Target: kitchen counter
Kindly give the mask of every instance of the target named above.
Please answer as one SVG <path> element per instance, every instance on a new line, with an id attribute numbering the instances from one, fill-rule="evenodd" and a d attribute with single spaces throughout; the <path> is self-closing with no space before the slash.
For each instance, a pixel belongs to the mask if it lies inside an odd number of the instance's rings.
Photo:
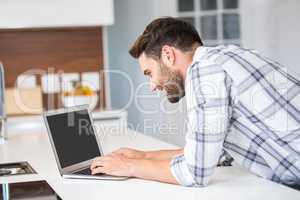
<path id="1" fill-rule="evenodd" d="M 26 175 L 21 175 L 13 177 L 4 177 L 0 178 L 0 184 L 33 181 L 45 180 L 62 199 L 78 200 L 83 199 L 93 200 L 94 199 L 150 199 L 170 199 L 174 200 L 179 199 L 212 199 L 217 200 L 226 199 L 236 200 L 244 199 L 254 200 L 265 199 L 280 200 L 284 199 L 293 200 L 300 200 L 300 192 L 258 177 L 242 169 L 235 167 L 223 167 L 217 168 L 209 186 L 201 188 L 190 188 L 174 185 L 132 178 L 124 181 L 84 180 L 64 180 L 60 176 L 44 125 L 40 117 L 22 117 L 8 122 L 8 139 L 4 144 L 0 145 L 0 163 L 24 161 L 28 161 L 38 174 Z M 131 130 L 123 128 L 104 131 L 100 128 L 97 133 L 103 145 L 104 154 L 123 146 L 147 150 L 164 149 L 175 148 L 175 146 Z M 95 124 L 102 123 L 99 117 Z"/>

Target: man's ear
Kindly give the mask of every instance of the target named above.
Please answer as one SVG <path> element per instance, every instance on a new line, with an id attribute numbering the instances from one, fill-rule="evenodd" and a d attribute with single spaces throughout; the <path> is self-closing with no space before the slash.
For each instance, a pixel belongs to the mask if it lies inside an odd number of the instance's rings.
<path id="1" fill-rule="evenodd" d="M 161 58 L 163 62 L 164 63 L 168 66 L 173 66 L 173 65 L 175 62 L 175 54 L 174 47 L 172 47 L 168 45 L 164 45 L 162 48 L 161 54 Z"/>

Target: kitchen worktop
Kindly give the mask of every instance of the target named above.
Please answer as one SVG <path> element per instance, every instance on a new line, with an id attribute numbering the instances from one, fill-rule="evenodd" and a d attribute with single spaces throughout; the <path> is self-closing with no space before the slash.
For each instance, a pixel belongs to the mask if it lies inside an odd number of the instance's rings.
<path id="1" fill-rule="evenodd" d="M 45 180 L 62 199 L 87 199 L 91 200 L 96 199 L 152 199 L 225 199 L 247 199 L 252 200 L 265 199 L 280 200 L 284 199 L 293 200 L 300 200 L 300 192 L 258 177 L 238 167 L 223 167 L 217 168 L 215 173 L 209 186 L 202 188 L 190 188 L 158 182 L 137 179 L 133 178 L 123 181 L 85 180 L 66 180 L 62 179 L 59 173 L 46 131 L 42 119 L 38 116 L 33 117 L 26 117 L 10 120 L 8 122 L 8 140 L 2 145 L 0 145 L 0 163 L 23 161 L 28 161 L 37 172 L 39 174 L 27 175 L 23 175 L 12 177 L 4 177 L 0 178 L 0 184 L 33 181 Z M 123 128 L 108 132 L 98 131 L 103 147 L 104 154 L 123 146 L 147 150 L 176 148 L 176 146 L 166 143 L 126 128 Z M 99 119 L 94 123 L 102 123 Z"/>

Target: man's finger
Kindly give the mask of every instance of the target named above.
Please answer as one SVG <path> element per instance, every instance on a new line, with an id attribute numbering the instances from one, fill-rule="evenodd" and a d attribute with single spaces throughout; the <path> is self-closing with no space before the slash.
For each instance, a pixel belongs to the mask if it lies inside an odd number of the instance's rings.
<path id="1" fill-rule="evenodd" d="M 91 170 L 98 167 L 103 167 L 105 164 L 105 160 L 97 160 L 93 161 L 90 168 Z"/>
<path id="2" fill-rule="evenodd" d="M 92 175 L 100 173 L 105 173 L 105 168 L 103 167 L 97 167 L 93 169 L 92 170 Z"/>
<path id="3" fill-rule="evenodd" d="M 95 157 L 92 162 L 94 162 L 100 159 L 102 157 Z"/>

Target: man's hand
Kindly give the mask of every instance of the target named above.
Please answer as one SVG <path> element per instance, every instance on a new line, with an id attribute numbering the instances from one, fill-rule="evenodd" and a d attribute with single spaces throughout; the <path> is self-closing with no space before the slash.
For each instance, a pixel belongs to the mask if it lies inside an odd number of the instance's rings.
<path id="1" fill-rule="evenodd" d="M 100 157 L 96 157 L 92 163 L 90 169 L 91 167 L 92 174 L 104 173 L 116 176 L 126 176 L 130 177 L 133 173 L 133 169 L 131 164 L 130 159 L 121 154 L 109 154 L 111 155 Z"/>
<path id="2" fill-rule="evenodd" d="M 121 155 L 127 157 L 125 158 L 138 159 L 144 159 L 146 156 L 146 152 L 134 149 L 128 148 L 121 148 L 111 153 L 111 155 Z"/>
<path id="3" fill-rule="evenodd" d="M 91 168 L 92 174 L 103 173 L 111 175 L 120 176 L 124 176 L 140 178 L 149 180 L 153 180 L 170 183 L 178 184 L 171 172 L 170 163 L 173 156 L 178 155 L 183 153 L 183 149 L 168 150 L 148 151 L 147 152 L 134 149 L 126 148 L 122 148 L 115 151 L 106 156 L 100 157 L 96 157 L 92 163 Z"/>
<path id="4" fill-rule="evenodd" d="M 170 160 L 160 160 L 138 159 L 134 159 L 128 158 L 121 154 L 111 154 L 107 156 L 95 158 L 91 165 L 92 174 L 103 173 L 116 176 L 122 176 L 135 177 L 149 180 L 153 180 L 170 183 L 177 184 L 177 182 L 171 173 L 170 166 Z"/>

